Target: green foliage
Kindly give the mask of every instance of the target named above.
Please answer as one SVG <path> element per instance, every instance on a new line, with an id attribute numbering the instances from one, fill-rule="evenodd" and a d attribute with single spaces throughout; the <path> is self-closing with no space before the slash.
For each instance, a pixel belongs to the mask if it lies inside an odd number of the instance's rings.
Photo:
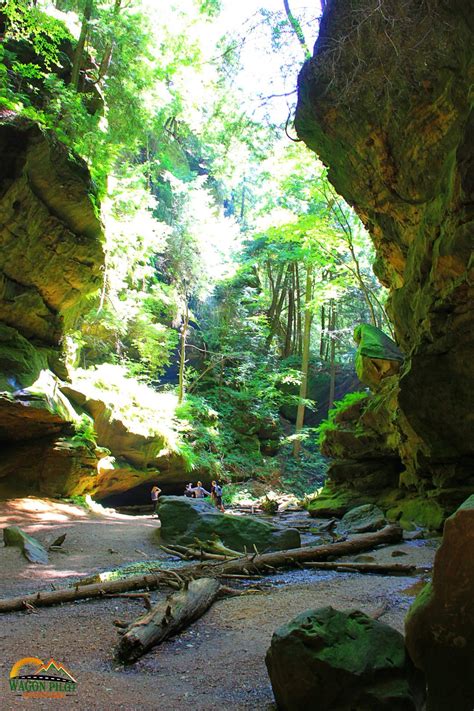
<path id="1" fill-rule="evenodd" d="M 319 445 L 321 445 L 327 431 L 336 429 L 335 419 L 338 414 L 367 398 L 367 392 L 363 391 L 348 392 L 341 400 L 334 402 L 333 408 L 329 411 L 327 419 L 322 421 L 317 429 L 317 440 Z"/>
<path id="2" fill-rule="evenodd" d="M 262 510 L 266 513 L 271 515 L 275 515 L 278 511 L 279 505 L 277 499 L 271 498 L 269 496 L 265 496 L 260 502 L 260 506 Z"/>
<path id="3" fill-rule="evenodd" d="M 6 38 L 11 38 L 15 40 L 26 40 L 31 43 L 33 49 L 44 67 L 49 70 L 54 65 L 58 65 L 60 60 L 59 54 L 61 42 L 65 39 L 70 39 L 71 35 L 63 23 L 57 20 L 30 3 L 29 0 L 4 0 L 2 7 L 2 13 L 6 19 Z M 35 69 L 31 75 L 31 68 L 23 76 L 35 76 L 35 71 L 42 71 L 37 64 Z"/>
<path id="4" fill-rule="evenodd" d="M 74 428 L 75 432 L 71 439 L 71 442 L 79 446 L 83 446 L 94 450 L 97 446 L 97 434 L 94 427 L 94 421 L 90 416 L 84 413 L 81 416 L 79 420 L 74 423 Z"/>
<path id="5" fill-rule="evenodd" d="M 65 501 L 69 502 L 77 506 L 79 506 L 85 509 L 89 508 L 86 500 L 86 496 L 84 495 L 72 495 L 72 496 L 65 499 Z"/>
<path id="6" fill-rule="evenodd" d="M 372 248 L 358 218 L 329 186 L 325 168 L 300 146 L 282 141 L 272 121 L 249 109 L 244 90 L 237 87 L 244 41 L 233 33 L 220 37 L 220 0 L 196 0 L 160 5 L 159 19 L 153 0 L 94 3 L 77 91 L 71 84 L 71 63 L 85 5 L 79 0 L 42 2 L 43 12 L 26 0 L 6 0 L 2 7 L 7 17 L 6 45 L 0 47 L 0 99 L 3 106 L 41 123 L 87 161 L 100 195 L 106 235 L 103 289 L 93 301 L 79 303 L 66 317 L 69 365 L 84 365 L 75 374 L 91 395 L 101 396 L 124 421 L 146 433 L 160 432 L 169 450 L 183 455 L 189 470 L 236 481 L 257 477 L 302 495 L 324 477 L 325 463 L 311 448 L 309 429 L 298 436 L 304 440 L 303 454 L 297 462 L 290 456 L 291 434 L 282 446 L 280 411 L 284 404 L 300 402 L 289 390 L 301 381 L 301 334 L 305 313 L 302 295 L 308 271 L 313 274 L 312 297 L 307 307 L 312 317 L 311 360 L 327 361 L 334 341 L 336 363 L 351 360 L 353 325 L 370 319 L 370 306 L 383 321 L 383 296 L 371 273 Z M 190 309 L 193 328 L 186 357 L 198 355 L 186 369 L 187 398 L 177 410 L 175 394 L 146 388 L 143 381 L 157 383 L 172 361 L 186 309 Z M 261 11 L 249 34 L 273 51 L 285 50 L 293 87 L 298 46 L 284 12 Z M 95 443 L 94 431 L 82 420 L 74 441 Z M 328 327 L 328 312 L 337 313 L 337 322 Z M 76 28 L 76 40 L 67 27 Z"/>

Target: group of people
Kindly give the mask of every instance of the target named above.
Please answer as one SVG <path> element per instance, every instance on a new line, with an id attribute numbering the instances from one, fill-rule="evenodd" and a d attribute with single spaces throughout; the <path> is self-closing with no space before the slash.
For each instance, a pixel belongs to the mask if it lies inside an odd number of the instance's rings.
<path id="1" fill-rule="evenodd" d="M 203 498 L 206 496 L 210 496 L 212 501 L 216 507 L 222 512 L 225 510 L 222 501 L 222 495 L 223 493 L 222 488 L 214 479 L 211 483 L 211 492 L 207 491 L 203 486 L 201 481 L 198 481 L 195 488 L 192 483 L 188 483 L 183 494 L 188 497 L 199 498 L 197 499 Z"/>
<path id="2" fill-rule="evenodd" d="M 201 499 L 210 496 L 212 501 L 216 507 L 222 512 L 225 510 L 222 501 L 222 497 L 223 493 L 222 488 L 215 480 L 211 482 L 211 492 L 207 491 L 203 486 L 201 481 L 197 482 L 195 487 L 191 482 L 187 484 L 184 492 L 184 496 Z M 153 506 L 153 516 L 158 517 L 157 509 L 158 505 L 158 501 L 161 490 L 158 486 L 153 486 L 151 490 L 151 498 Z"/>

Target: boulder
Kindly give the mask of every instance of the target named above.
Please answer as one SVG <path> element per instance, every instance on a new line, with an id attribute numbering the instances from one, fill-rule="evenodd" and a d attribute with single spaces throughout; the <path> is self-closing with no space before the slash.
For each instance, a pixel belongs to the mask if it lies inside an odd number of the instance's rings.
<path id="1" fill-rule="evenodd" d="M 376 531 L 384 527 L 387 522 L 383 512 L 380 508 L 373 504 L 366 504 L 352 509 L 344 515 L 338 527 L 338 531 L 346 533 L 360 533 Z"/>
<path id="2" fill-rule="evenodd" d="M 459 711 L 471 711 L 474 707 L 474 494 L 445 522 L 442 544 L 436 553 L 432 583 L 427 585 L 418 596 L 409 611 L 405 623 L 407 647 L 414 662 L 426 674 L 428 693 L 427 711 L 444 711 L 448 709 Z"/>
<path id="3" fill-rule="evenodd" d="M 213 535 L 217 535 L 228 548 L 241 551 L 247 550 L 252 551 L 255 544 L 259 552 L 297 548 L 301 545 L 299 532 L 295 529 L 278 527 L 250 516 L 238 516 L 219 512 L 209 501 L 176 496 L 162 496 L 160 500 L 158 513 L 162 523 L 161 532 L 161 541 L 185 545 L 193 543 L 195 538 L 202 540 L 209 540 Z"/>
<path id="4" fill-rule="evenodd" d="M 3 534 L 5 546 L 15 546 L 21 548 L 22 551 L 27 560 L 33 563 L 46 564 L 48 563 L 48 554 L 45 548 L 34 538 L 30 536 L 16 526 L 11 526 L 3 529 Z"/>
<path id="5" fill-rule="evenodd" d="M 274 632 L 265 660 L 278 708 L 284 711 L 306 711 L 311 708 L 320 711 L 417 711 L 422 698 L 424 685 L 422 675 L 416 672 L 406 651 L 402 634 L 390 627 L 358 611 L 341 612 L 328 607 L 303 612 Z"/>

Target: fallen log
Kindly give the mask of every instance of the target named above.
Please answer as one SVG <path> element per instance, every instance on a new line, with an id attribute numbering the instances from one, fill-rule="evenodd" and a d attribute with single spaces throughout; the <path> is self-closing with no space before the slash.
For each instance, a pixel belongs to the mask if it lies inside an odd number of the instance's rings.
<path id="1" fill-rule="evenodd" d="M 274 572 L 275 568 L 298 566 L 305 562 L 323 560 L 329 557 L 349 555 L 372 549 L 377 546 L 398 543 L 402 538 L 402 529 L 397 525 L 390 525 L 374 533 L 358 535 L 342 542 L 260 554 L 249 555 L 223 562 L 204 562 L 181 567 L 178 572 L 169 570 L 146 575 L 133 576 L 126 579 L 96 583 L 51 591 L 40 592 L 28 595 L 0 600 L 0 613 L 25 609 L 28 605 L 36 607 L 52 605 L 89 598 L 100 598 L 107 593 L 124 592 L 146 589 L 151 590 L 163 585 L 170 585 L 170 578 L 183 581 L 194 578 L 213 577 L 224 577 L 228 574 L 251 575 L 255 573 L 263 573 Z"/>
<path id="2" fill-rule="evenodd" d="M 200 617 L 207 611 L 217 597 L 220 587 L 219 582 L 212 578 L 202 578 L 191 582 L 187 588 L 169 596 L 163 601 L 154 606 L 149 612 L 136 620 L 130 625 L 121 638 L 115 650 L 115 657 L 120 661 L 126 663 L 134 662 L 150 649 L 170 637 L 174 635 Z"/>
<path id="3" fill-rule="evenodd" d="M 163 571 L 162 573 L 134 576 L 126 579 L 95 583 L 81 586 L 77 585 L 73 587 L 57 589 L 53 591 L 46 591 L 0 600 L 0 613 L 5 612 L 23 610 L 35 607 L 49 606 L 86 599 L 100 598 L 110 594 L 126 592 L 136 590 L 154 590 L 161 585 L 168 586 L 170 581 L 169 571 Z"/>
<path id="4" fill-rule="evenodd" d="M 351 572 L 404 575 L 408 575 L 416 571 L 416 565 L 400 564 L 378 564 L 374 563 L 340 562 L 306 562 L 305 566 L 313 569 L 332 570 L 343 572 Z"/>
<path id="5" fill-rule="evenodd" d="M 402 538 L 402 528 L 395 524 L 386 527 L 376 532 L 367 534 L 361 534 L 350 539 L 339 542 L 260 554 L 255 554 L 221 563 L 212 564 L 213 575 L 220 575 L 228 573 L 237 574 L 253 572 L 254 573 L 265 572 L 268 568 L 293 567 L 306 562 L 322 560 L 333 556 L 337 557 L 354 554 L 380 546 L 399 542 Z M 210 564 L 203 563 L 198 566 L 202 572 L 209 571 Z M 180 569 L 180 574 L 184 573 L 189 567 Z"/>

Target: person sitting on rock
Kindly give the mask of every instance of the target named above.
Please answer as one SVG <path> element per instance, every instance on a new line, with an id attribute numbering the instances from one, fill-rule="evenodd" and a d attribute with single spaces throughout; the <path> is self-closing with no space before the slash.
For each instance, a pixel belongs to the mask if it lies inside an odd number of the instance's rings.
<path id="1" fill-rule="evenodd" d="M 198 481 L 196 486 L 192 490 L 194 493 L 195 498 L 199 498 L 197 499 L 204 498 L 205 496 L 209 496 L 212 494 L 206 490 L 204 488 L 201 481 Z"/>
<path id="2" fill-rule="evenodd" d="M 158 488 L 160 487 L 154 486 L 151 490 L 151 498 L 153 505 L 153 516 L 158 517 L 157 509 L 158 503 L 159 494 L 161 493 L 161 489 Z"/>

